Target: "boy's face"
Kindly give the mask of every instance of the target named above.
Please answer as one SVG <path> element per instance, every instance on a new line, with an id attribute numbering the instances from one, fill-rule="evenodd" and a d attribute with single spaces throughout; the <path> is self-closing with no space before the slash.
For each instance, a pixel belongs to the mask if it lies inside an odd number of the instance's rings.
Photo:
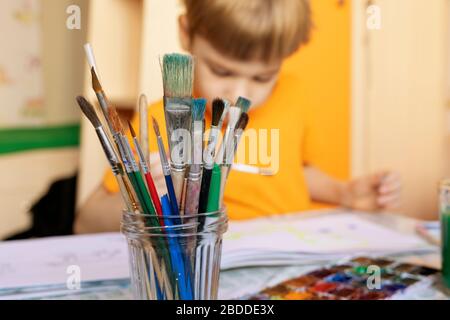
<path id="1" fill-rule="evenodd" d="M 258 60 L 246 61 L 241 61 L 232 59 L 225 56 L 212 47 L 205 39 L 199 36 L 195 36 L 184 49 L 188 50 L 196 58 L 195 77 L 195 86 L 196 94 L 207 99 L 210 103 L 216 97 L 224 98 L 233 103 L 241 96 L 252 100 L 252 107 L 257 107 L 263 104 L 271 94 L 279 75 L 282 61 L 280 60 L 269 63 L 265 63 Z"/>

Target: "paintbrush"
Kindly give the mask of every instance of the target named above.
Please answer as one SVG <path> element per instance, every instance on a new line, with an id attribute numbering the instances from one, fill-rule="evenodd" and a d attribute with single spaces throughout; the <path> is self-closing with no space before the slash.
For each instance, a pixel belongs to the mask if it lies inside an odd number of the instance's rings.
<path id="1" fill-rule="evenodd" d="M 129 121 L 128 122 L 129 129 L 132 136 L 134 145 L 137 152 L 140 166 L 143 174 L 146 180 L 147 184 L 156 212 L 160 218 L 160 224 L 164 226 L 162 217 L 163 211 L 162 213 L 162 208 L 155 184 L 147 163 L 143 152 L 137 138 L 136 133 L 133 127 Z"/>
<path id="2" fill-rule="evenodd" d="M 201 176 L 202 171 L 203 145 L 204 126 L 203 123 L 206 106 L 206 100 L 202 98 L 193 100 L 192 113 L 193 128 L 192 133 L 192 163 L 190 167 L 187 183 L 186 192 L 185 211 L 185 215 L 193 215 L 198 213 L 201 184 L 202 177 Z"/>
<path id="3" fill-rule="evenodd" d="M 177 200 L 171 175 L 171 168 L 167 158 L 162 138 L 160 132 L 159 126 L 156 120 L 152 117 L 153 126 L 155 134 L 157 138 L 157 142 L 159 150 L 160 157 L 163 173 L 164 174 L 169 198 L 172 211 L 172 215 L 176 216 L 180 216 Z M 184 176 L 183 179 L 184 181 Z"/>
<path id="4" fill-rule="evenodd" d="M 243 112 L 245 113 L 242 113 L 236 126 L 236 128 L 234 132 L 234 149 L 233 147 L 234 153 L 232 154 L 236 154 L 237 149 L 239 145 L 241 138 L 247 126 L 249 121 L 249 117 L 247 113 Z M 228 159 L 227 163 L 231 164 L 232 163 L 232 159 Z"/>
<path id="5" fill-rule="evenodd" d="M 93 50 L 93 49 L 90 43 L 86 43 L 84 46 L 86 57 L 90 68 L 94 68 L 95 72 L 98 73 L 95 56 Z"/>
<path id="6" fill-rule="evenodd" d="M 241 109 L 237 107 L 233 106 L 229 108 L 228 115 L 229 119 L 228 120 L 228 125 L 226 129 L 224 137 L 221 144 L 215 160 L 216 164 L 221 165 L 225 164 L 227 153 L 232 152 L 231 147 L 232 147 L 231 142 L 233 132 L 241 114 Z"/>
<path id="7" fill-rule="evenodd" d="M 115 177 L 117 181 L 124 201 L 128 211 L 135 212 L 138 208 L 135 198 L 131 191 L 130 187 L 124 179 L 124 170 L 108 137 L 97 115 L 93 106 L 82 96 L 78 96 L 76 99 L 82 111 L 94 127 L 103 149 Z"/>
<path id="8" fill-rule="evenodd" d="M 228 125 L 222 145 L 221 151 L 223 151 L 223 155 L 219 155 L 219 161 L 223 159 L 224 165 L 231 165 L 235 153 L 234 134 L 235 129 L 238 122 L 242 114 L 246 114 L 250 108 L 251 104 L 251 101 L 243 97 L 239 97 L 236 103 L 236 107 L 231 107 L 229 113 L 229 117 L 230 117 Z M 248 123 L 248 117 L 247 120 Z"/>
<path id="9" fill-rule="evenodd" d="M 92 83 L 92 87 L 95 93 L 103 113 L 105 119 L 109 120 L 109 117 L 108 111 L 109 107 L 109 104 L 105 93 L 100 83 L 96 73 L 93 67 L 91 69 Z M 113 129 L 110 125 L 110 127 L 111 133 Z M 111 124 L 110 123 L 108 120 L 108 124 Z"/>
<path id="10" fill-rule="evenodd" d="M 248 113 L 242 113 L 237 123 L 232 136 L 229 143 L 231 145 L 227 148 L 231 151 L 227 153 L 226 158 L 225 164 L 221 165 L 221 172 L 220 195 L 220 199 L 219 203 L 221 208 L 223 205 L 223 199 L 225 188 L 226 182 L 228 178 L 231 166 L 232 166 L 234 156 L 238 147 L 239 143 L 244 131 L 248 124 L 249 118 Z"/>
<path id="11" fill-rule="evenodd" d="M 241 109 L 241 113 L 248 113 L 249 110 L 251 106 L 251 101 L 243 97 L 239 97 L 236 103 L 236 107 L 240 108 Z"/>
<path id="12" fill-rule="evenodd" d="M 139 117 L 140 121 L 139 132 L 139 140 L 146 163 L 150 163 L 149 155 L 150 155 L 149 151 L 148 128 L 148 102 L 147 98 L 145 94 L 141 94 L 139 98 Z"/>
<path id="13" fill-rule="evenodd" d="M 222 99 L 215 99 L 212 104 L 212 120 L 208 142 L 204 154 L 204 166 L 202 176 L 202 180 L 199 203 L 199 213 L 205 213 L 207 208 L 208 200 L 208 196 L 211 178 L 212 171 L 214 166 L 214 160 L 216 151 L 216 147 L 221 129 L 221 125 L 222 125 L 227 103 Z"/>
<path id="14" fill-rule="evenodd" d="M 114 136 L 120 152 L 122 156 L 122 160 L 125 166 L 127 174 L 133 186 L 142 208 L 143 212 L 148 215 L 156 215 L 155 209 L 152 203 L 138 166 L 135 159 L 129 142 L 125 135 L 120 119 L 115 108 L 110 108 L 109 113 L 113 128 L 115 133 Z M 154 224 L 154 219 L 149 219 L 147 220 Z"/>
<path id="15" fill-rule="evenodd" d="M 186 174 L 186 175 L 184 179 L 181 200 L 179 209 L 180 215 L 184 215 L 186 199 L 187 181 L 188 180 L 187 176 L 189 173 L 187 169 Z"/>
<path id="16" fill-rule="evenodd" d="M 221 129 L 224 123 L 226 118 L 228 115 L 229 110 L 231 106 L 231 104 L 228 100 L 224 99 L 222 99 L 222 100 L 224 104 L 224 109 L 219 121 L 218 125 L 216 126 L 220 129 Z"/>
<path id="17" fill-rule="evenodd" d="M 185 173 L 189 151 L 189 141 L 187 134 L 191 128 L 191 114 L 194 72 L 193 71 L 193 59 L 190 55 L 172 54 L 168 54 L 163 56 L 162 67 L 162 73 L 164 93 L 164 104 L 165 116 L 170 155 L 170 162 L 172 169 L 172 178 L 178 206 L 180 205 Z"/>

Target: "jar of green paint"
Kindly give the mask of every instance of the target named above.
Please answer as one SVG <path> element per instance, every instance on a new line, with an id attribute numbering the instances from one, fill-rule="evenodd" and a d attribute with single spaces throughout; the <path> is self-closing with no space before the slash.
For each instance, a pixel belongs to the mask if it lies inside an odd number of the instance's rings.
<path id="1" fill-rule="evenodd" d="M 450 289 L 450 178 L 441 182 L 440 187 L 440 214 L 441 226 L 442 266 L 442 274 L 443 280 L 446 286 Z"/>

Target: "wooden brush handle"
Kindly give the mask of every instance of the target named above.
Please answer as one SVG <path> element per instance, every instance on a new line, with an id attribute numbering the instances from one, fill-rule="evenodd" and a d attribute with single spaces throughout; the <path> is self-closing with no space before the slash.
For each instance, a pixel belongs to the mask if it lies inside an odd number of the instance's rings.
<path id="1" fill-rule="evenodd" d="M 185 170 L 181 170 L 173 169 L 171 173 L 172 180 L 178 207 L 180 207 L 181 203 L 183 187 L 184 183 L 185 174 Z"/>
<path id="2" fill-rule="evenodd" d="M 188 179 L 187 182 L 186 196 L 185 211 L 184 215 L 194 215 L 198 213 L 199 205 L 199 200 L 201 185 L 201 179 L 192 180 Z"/>

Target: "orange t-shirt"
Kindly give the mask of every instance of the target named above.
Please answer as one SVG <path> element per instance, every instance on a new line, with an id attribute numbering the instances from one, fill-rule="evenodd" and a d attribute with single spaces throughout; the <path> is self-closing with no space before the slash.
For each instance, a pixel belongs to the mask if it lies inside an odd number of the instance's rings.
<path id="1" fill-rule="evenodd" d="M 272 94 L 265 104 L 249 112 L 249 123 L 237 153 L 236 161 L 253 167 L 268 168 L 274 171 L 274 175 L 263 175 L 231 170 L 226 186 L 224 200 L 230 219 L 246 219 L 269 215 L 308 210 L 311 204 L 303 169 L 305 164 L 314 162 L 310 155 L 308 139 L 309 134 L 308 113 L 312 111 L 311 106 L 299 105 L 299 101 L 306 101 L 305 96 L 301 97 L 301 84 L 296 76 L 285 71 L 281 74 Z M 156 140 L 151 124 L 151 116 L 158 120 L 167 149 L 167 141 L 163 105 L 161 101 L 149 107 L 149 147 L 151 152 L 158 152 Z M 112 173 L 108 171 L 104 179 L 104 187 L 110 192 L 118 192 L 118 186 Z M 208 112 L 205 117 L 208 129 L 211 122 L 211 116 Z M 138 128 L 138 122 L 136 117 L 133 121 L 133 127 Z"/>

